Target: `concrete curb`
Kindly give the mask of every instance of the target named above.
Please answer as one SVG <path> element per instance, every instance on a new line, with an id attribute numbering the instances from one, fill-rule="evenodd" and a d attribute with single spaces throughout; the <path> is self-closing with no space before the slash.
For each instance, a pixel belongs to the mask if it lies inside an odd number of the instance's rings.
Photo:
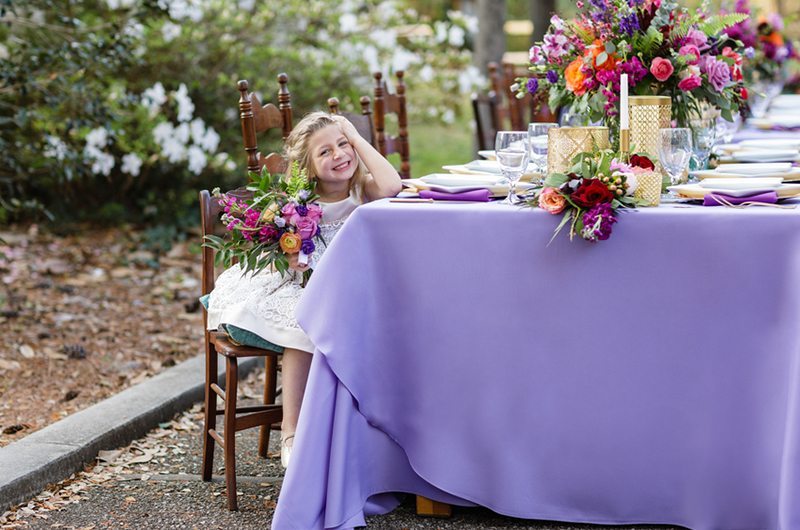
<path id="1" fill-rule="evenodd" d="M 20 440 L 0 449 L 0 512 L 41 492 L 46 485 L 65 479 L 94 459 L 100 450 L 117 448 L 143 436 L 146 432 L 203 399 L 205 355 L 201 354 L 177 365 L 156 376 L 86 409 L 65 418 Z M 264 361 L 255 357 L 239 360 L 240 378 Z M 221 363 L 220 380 L 224 384 L 224 363 Z"/>

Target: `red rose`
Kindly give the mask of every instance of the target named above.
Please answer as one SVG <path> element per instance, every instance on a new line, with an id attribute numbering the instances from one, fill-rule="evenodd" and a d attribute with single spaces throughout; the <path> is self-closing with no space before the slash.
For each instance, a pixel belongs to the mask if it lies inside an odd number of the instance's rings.
<path id="1" fill-rule="evenodd" d="M 743 86 L 740 90 L 740 95 L 743 100 L 747 100 L 749 95 L 747 89 L 744 87 Z"/>
<path id="2" fill-rule="evenodd" d="M 671 76 L 674 71 L 674 67 L 669 60 L 657 56 L 651 63 L 650 71 L 659 82 L 664 82 Z"/>
<path id="3" fill-rule="evenodd" d="M 630 158 L 630 165 L 634 167 L 638 167 L 644 169 L 648 169 L 652 170 L 655 169 L 655 165 L 648 157 L 639 155 L 632 155 Z"/>
<path id="4" fill-rule="evenodd" d="M 578 206 L 584 208 L 590 208 L 598 204 L 611 202 L 615 195 L 609 190 L 607 186 L 598 179 L 584 179 L 575 191 L 571 194 L 571 200 Z"/>

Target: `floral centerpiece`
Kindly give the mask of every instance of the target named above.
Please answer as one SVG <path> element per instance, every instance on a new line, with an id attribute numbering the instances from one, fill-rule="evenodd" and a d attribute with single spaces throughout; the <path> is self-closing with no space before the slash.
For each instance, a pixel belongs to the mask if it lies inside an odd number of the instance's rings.
<path id="1" fill-rule="evenodd" d="M 730 121 L 748 95 L 742 82 L 740 43 L 723 35 L 723 30 L 746 19 L 748 14 L 732 13 L 713 16 L 679 7 L 676 0 L 578 0 L 579 16 L 567 21 L 554 14 L 544 40 L 530 48 L 531 79 L 519 79 L 519 93 L 549 90 L 549 108 L 572 107 L 575 114 L 585 116 L 595 123 L 604 119 L 613 130 L 619 115 L 620 75 L 628 74 L 630 90 L 635 95 L 663 95 L 672 97 L 673 118 L 683 125 L 701 114 L 701 104 L 707 103 L 721 110 L 722 115 Z"/>
<path id="2" fill-rule="evenodd" d="M 213 195 L 225 209 L 220 220 L 225 224 L 229 237 L 223 238 L 209 234 L 204 244 L 217 250 L 217 261 L 227 267 L 237 262 L 241 264 L 245 273 L 251 271 L 255 273 L 272 267 L 282 275 L 288 271 L 289 256 L 297 254 L 299 263 L 307 263 L 319 243 L 324 243 L 319 234 L 319 225 L 322 215 L 322 210 L 314 193 L 314 185 L 296 163 L 292 167 L 289 178 L 279 175 L 271 175 L 264 169 L 260 175 L 251 173 L 251 183 L 247 186 L 244 197 L 234 192 L 220 193 L 218 188 L 213 191 Z M 311 269 L 304 272 L 304 281 L 310 276 Z"/>
<path id="3" fill-rule="evenodd" d="M 561 221 L 555 230 L 551 242 L 564 227 L 568 226 L 571 241 L 576 235 L 588 241 L 595 242 L 609 239 L 614 225 L 618 220 L 617 210 L 649 204 L 646 200 L 636 196 L 637 176 L 652 172 L 655 166 L 647 156 L 633 154 L 628 162 L 622 161 L 614 150 L 597 150 L 591 153 L 581 153 L 574 158 L 573 165 L 566 174 L 554 173 L 546 178 L 541 188 L 526 205 L 533 207 L 539 207 L 554 215 L 562 215 Z"/>
<path id="4" fill-rule="evenodd" d="M 744 47 L 745 62 L 747 66 L 744 71 L 748 82 L 780 80 L 784 77 L 784 66 L 792 59 L 798 58 L 798 53 L 793 42 L 784 35 L 784 20 L 778 13 L 761 14 L 751 7 L 748 0 L 737 0 L 734 7 L 734 12 L 749 15 L 746 19 L 725 30 L 729 38 L 741 42 Z"/>

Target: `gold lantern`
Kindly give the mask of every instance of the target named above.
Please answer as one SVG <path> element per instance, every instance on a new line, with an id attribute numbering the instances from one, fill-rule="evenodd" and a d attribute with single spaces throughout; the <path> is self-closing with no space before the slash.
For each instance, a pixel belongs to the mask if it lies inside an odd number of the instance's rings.
<path id="1" fill-rule="evenodd" d="M 547 167 L 548 174 L 555 173 L 564 173 L 568 171 L 575 156 L 583 152 L 591 152 L 596 147 L 600 149 L 606 149 L 610 147 L 609 136 L 609 131 L 607 127 L 593 126 L 589 127 L 562 127 L 548 129 L 548 144 Z"/>
<path id="2" fill-rule="evenodd" d="M 631 152 L 644 152 L 654 161 L 658 160 L 658 148 L 660 135 L 659 130 L 663 128 L 669 128 L 671 120 L 671 99 L 667 96 L 629 96 L 630 136 Z"/>

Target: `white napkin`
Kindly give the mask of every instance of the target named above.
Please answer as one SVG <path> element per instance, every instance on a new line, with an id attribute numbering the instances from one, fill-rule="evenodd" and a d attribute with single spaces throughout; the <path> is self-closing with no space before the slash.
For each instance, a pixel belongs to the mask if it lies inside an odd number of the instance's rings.
<path id="1" fill-rule="evenodd" d="M 771 110 L 776 110 L 780 109 L 793 110 L 800 108 L 800 95 L 790 94 L 786 94 L 777 96 L 773 99 L 770 105 Z"/>
<path id="2" fill-rule="evenodd" d="M 783 163 L 758 163 L 736 164 L 723 164 L 717 167 L 715 171 L 719 173 L 731 174 L 750 175 L 784 173 L 788 173 L 792 168 L 792 164 L 788 162 Z"/>
<path id="3" fill-rule="evenodd" d="M 465 167 L 470 170 L 496 174 L 502 174 L 502 171 L 498 162 L 494 160 L 476 160 L 465 164 Z"/>

